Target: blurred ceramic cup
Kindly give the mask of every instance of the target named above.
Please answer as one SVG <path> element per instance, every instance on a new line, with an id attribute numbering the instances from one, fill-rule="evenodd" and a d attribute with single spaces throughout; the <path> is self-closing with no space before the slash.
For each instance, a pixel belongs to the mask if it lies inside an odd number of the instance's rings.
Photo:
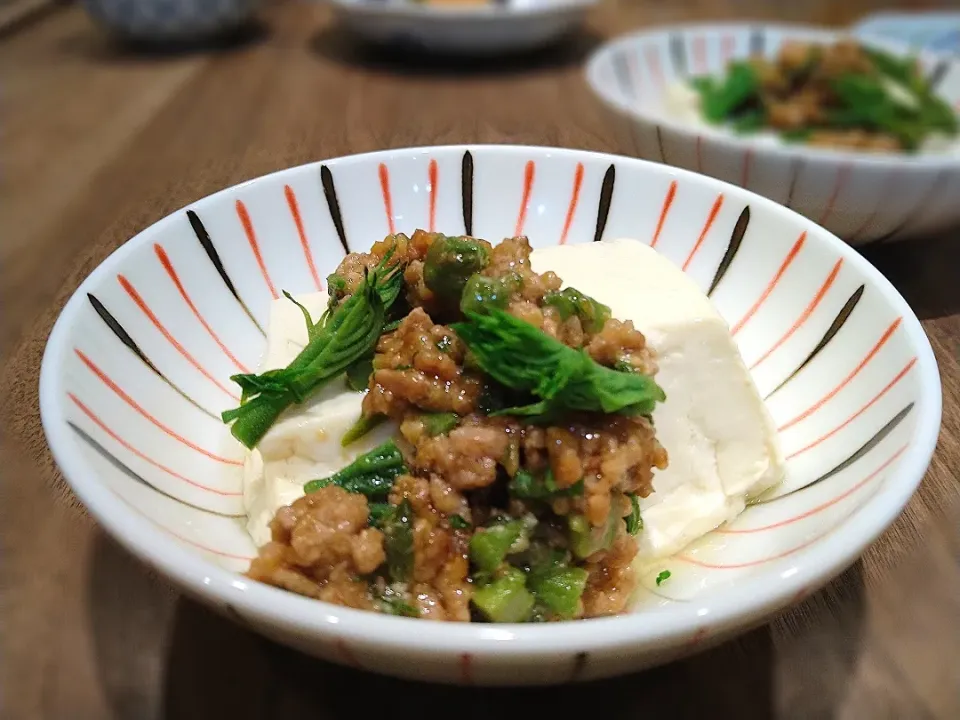
<path id="1" fill-rule="evenodd" d="M 261 0 L 82 0 L 91 17 L 111 31 L 127 39 L 149 42 L 187 42 L 200 41 L 227 34 L 240 28 L 250 21 Z"/>

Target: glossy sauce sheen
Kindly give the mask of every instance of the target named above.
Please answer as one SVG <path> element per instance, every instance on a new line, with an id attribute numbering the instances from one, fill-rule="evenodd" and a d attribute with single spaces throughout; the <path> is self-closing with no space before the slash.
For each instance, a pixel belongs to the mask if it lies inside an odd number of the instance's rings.
<path id="1" fill-rule="evenodd" d="M 531 257 L 536 272 L 554 271 L 565 283 L 610 306 L 614 318 L 632 320 L 657 353 L 660 368 L 657 379 L 668 395 L 653 414 L 658 437 L 670 456 L 669 468 L 654 475 L 654 494 L 641 502 L 644 530 L 639 534 L 640 562 L 667 556 L 742 512 L 746 500 L 782 480 L 783 461 L 774 427 L 724 322 L 703 293 L 679 268 L 644 244 L 632 239 L 537 249 Z M 337 379 L 305 405 L 284 415 L 246 460 L 244 497 L 250 534 L 259 546 L 270 539 L 268 525 L 276 510 L 303 495 L 303 482 L 332 474 L 397 431 L 395 423 L 385 423 L 346 450 L 339 441 L 359 416 L 363 394 L 350 391 Z M 285 366 L 307 342 L 302 313 L 289 300 L 279 299 L 272 306 L 262 370 Z M 326 294 L 316 293 L 297 297 L 317 317 L 326 304 Z"/>

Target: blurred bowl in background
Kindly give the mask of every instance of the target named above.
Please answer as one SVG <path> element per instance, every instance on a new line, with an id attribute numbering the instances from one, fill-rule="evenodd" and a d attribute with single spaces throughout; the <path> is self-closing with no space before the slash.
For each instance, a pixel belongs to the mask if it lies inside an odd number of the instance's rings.
<path id="1" fill-rule="evenodd" d="M 232 32 L 250 21 L 261 0 L 83 0 L 84 5 L 91 16 L 110 31 L 128 39 L 149 42 L 186 42 L 199 41 Z"/>
<path id="2" fill-rule="evenodd" d="M 582 23 L 588 10 L 597 0 L 325 0 L 331 4 L 340 23 L 362 39 L 375 44 L 412 47 L 424 51 L 455 55 L 490 55 L 536 49 L 545 46 L 571 32 Z"/>
<path id="3" fill-rule="evenodd" d="M 921 236 L 938 232 L 960 223 L 960 154 L 873 154 L 775 142 L 762 135 L 736 135 L 676 119 L 664 108 L 669 90 L 690 76 L 720 74 L 730 61 L 753 54 L 774 56 L 785 41 L 832 43 L 850 33 L 794 25 L 712 24 L 668 27 L 626 35 L 603 46 L 587 62 L 587 80 L 593 92 L 629 126 L 640 157 L 703 173 L 757 192 L 800 213 L 854 245 Z M 919 54 L 919 63 L 941 96 L 953 107 L 960 105 L 960 60 L 941 55 Z M 860 41 L 902 56 L 911 52 L 907 46 L 860 37 Z"/>

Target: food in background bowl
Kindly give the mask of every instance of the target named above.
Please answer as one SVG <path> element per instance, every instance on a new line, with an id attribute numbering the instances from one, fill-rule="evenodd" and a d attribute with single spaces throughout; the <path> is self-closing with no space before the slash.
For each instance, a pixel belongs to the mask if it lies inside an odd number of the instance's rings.
<path id="1" fill-rule="evenodd" d="M 914 59 L 899 57 L 845 38 L 832 43 L 786 41 L 774 58 L 755 56 L 730 62 L 721 76 L 699 75 L 673 85 L 664 101 L 668 114 L 694 122 L 701 121 L 741 134 L 763 133 L 775 139 L 837 149 L 882 152 L 954 152 L 960 148 L 953 141 L 958 131 L 958 119 L 951 106 L 938 96 Z"/>
<path id="2" fill-rule="evenodd" d="M 776 431 L 724 322 L 697 285 L 677 267 L 643 243 L 627 240 L 533 250 L 524 236 L 497 243 L 420 231 L 389 236 L 366 253 L 350 253 L 328 279 L 329 297 L 319 294 L 275 300 L 260 374 L 234 376 L 244 393 L 241 406 L 224 414 L 234 436 L 250 449 L 245 465 L 245 499 L 250 534 L 261 548 L 248 573 L 252 578 L 328 602 L 398 615 L 441 620 L 505 622 L 550 621 L 618 614 L 627 608 L 636 584 L 634 564 L 655 562 L 740 514 L 748 500 L 780 481 L 784 468 Z"/>

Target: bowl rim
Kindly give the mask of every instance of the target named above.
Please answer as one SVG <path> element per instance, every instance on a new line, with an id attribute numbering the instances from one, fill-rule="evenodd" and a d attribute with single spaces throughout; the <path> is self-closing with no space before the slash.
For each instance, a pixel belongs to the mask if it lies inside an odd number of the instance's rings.
<path id="1" fill-rule="evenodd" d="M 319 2 L 332 6 L 339 11 L 359 16 L 415 19 L 446 23 L 450 22 L 480 20 L 498 20 L 512 18 L 531 18 L 557 15 L 561 13 L 586 9 L 597 4 L 600 0 L 559 0 L 519 6 L 490 0 L 462 5 L 435 4 L 431 2 L 405 2 L 401 3 L 379 2 L 358 2 L 354 0 L 319 0 Z"/>
<path id="2" fill-rule="evenodd" d="M 739 136 L 720 132 L 707 132 L 669 117 L 647 110 L 645 106 L 631 103 L 600 79 L 600 68 L 617 51 L 640 42 L 676 33 L 756 30 L 760 29 L 773 30 L 782 33 L 813 33 L 829 39 L 853 35 L 849 29 L 809 24 L 738 20 L 726 22 L 682 23 L 646 28 L 618 36 L 596 48 L 586 59 L 584 73 L 588 85 L 595 96 L 611 109 L 637 122 L 663 128 L 682 137 L 685 141 L 693 143 L 699 140 L 745 152 L 761 153 L 789 161 L 802 160 L 873 166 L 882 170 L 919 171 L 960 169 L 960 155 L 909 155 L 904 153 L 884 154 L 814 147 L 784 143 L 764 143 L 752 135 Z M 866 44 L 960 67 L 960 58 L 947 53 L 938 53 L 925 50 L 915 52 L 908 44 L 874 36 L 853 36 Z"/>
<path id="3" fill-rule="evenodd" d="M 918 318 L 895 288 L 876 268 L 840 239 L 795 212 L 757 194 L 713 178 L 682 169 L 616 154 L 541 146 L 485 144 L 456 144 L 391 149 L 315 161 L 246 180 L 185 205 L 144 229 L 116 249 L 87 276 L 67 302 L 48 337 L 41 365 L 39 398 L 42 424 L 51 453 L 69 486 L 100 525 L 126 549 L 176 583 L 186 594 L 206 599 L 221 610 L 294 632 L 314 634 L 331 643 L 353 641 L 359 646 L 401 651 L 412 655 L 462 653 L 518 657 L 560 652 L 616 652 L 674 646 L 709 628 L 712 635 L 742 629 L 814 591 L 851 565 L 898 517 L 920 483 L 932 458 L 940 427 L 942 403 L 940 377 L 934 353 Z M 96 477 L 64 422 L 61 363 L 67 352 L 72 322 L 83 306 L 85 294 L 146 243 L 155 227 L 191 207 L 196 209 L 252 184 L 281 175 L 341 162 L 377 162 L 400 156 L 458 153 L 468 150 L 476 156 L 487 154 L 557 157 L 624 166 L 636 166 L 706 185 L 810 225 L 810 238 L 829 245 L 862 273 L 903 318 L 902 325 L 916 351 L 921 398 L 929 410 L 918 418 L 912 442 L 899 461 L 900 472 L 883 485 L 843 523 L 833 530 L 826 542 L 817 542 L 792 554 L 793 566 L 774 583 L 766 582 L 763 574 L 712 593 L 709 597 L 637 613 L 572 622 L 527 625 L 517 624 L 434 623 L 335 606 L 254 581 L 221 567 L 194 552 L 137 513 Z"/>

